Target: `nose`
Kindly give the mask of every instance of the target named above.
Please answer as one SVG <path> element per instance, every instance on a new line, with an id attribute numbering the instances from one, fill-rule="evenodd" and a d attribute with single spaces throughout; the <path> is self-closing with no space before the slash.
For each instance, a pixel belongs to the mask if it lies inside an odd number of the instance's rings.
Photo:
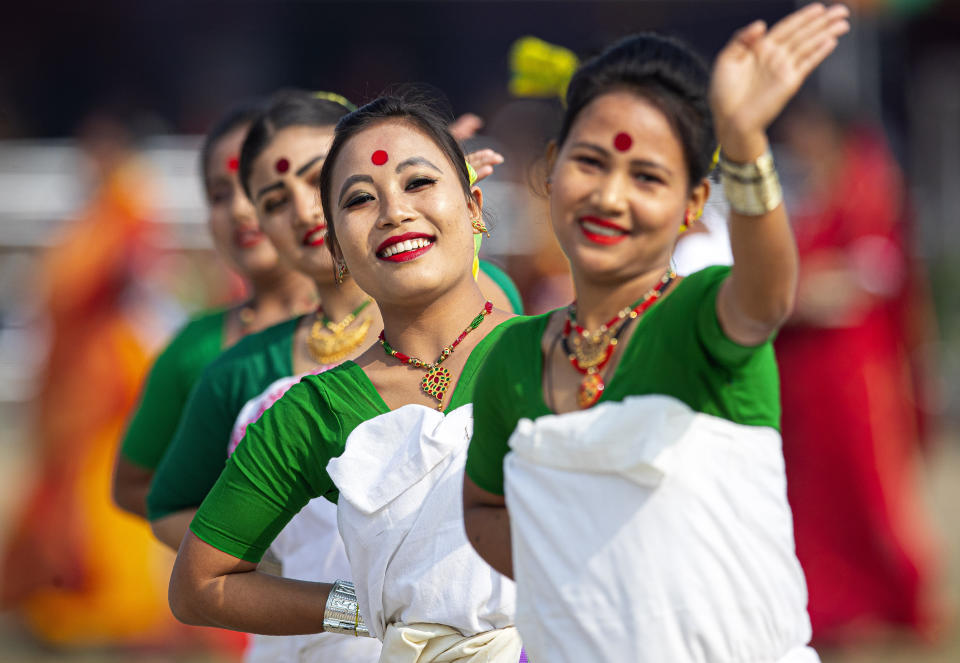
<path id="1" fill-rule="evenodd" d="M 322 222 L 324 219 L 322 207 L 318 192 L 308 187 L 295 189 L 293 194 L 298 220 L 302 223 L 312 226 Z"/>
<path id="2" fill-rule="evenodd" d="M 598 211 L 613 215 L 620 214 L 626 210 L 626 194 L 628 183 L 625 175 L 617 171 L 611 171 L 603 176 L 597 183 L 596 187 L 592 193 L 591 202 L 596 206 Z"/>
<path id="3" fill-rule="evenodd" d="M 238 187 L 233 194 L 231 200 L 230 212 L 235 222 L 240 224 L 244 224 L 257 221 L 256 211 L 253 205 L 244 193 Z"/>
<path id="4" fill-rule="evenodd" d="M 380 201 L 380 216 L 377 223 L 382 227 L 396 226 L 413 219 L 415 215 L 408 205 L 404 201 L 403 196 L 397 193 L 388 191 L 381 194 Z"/>

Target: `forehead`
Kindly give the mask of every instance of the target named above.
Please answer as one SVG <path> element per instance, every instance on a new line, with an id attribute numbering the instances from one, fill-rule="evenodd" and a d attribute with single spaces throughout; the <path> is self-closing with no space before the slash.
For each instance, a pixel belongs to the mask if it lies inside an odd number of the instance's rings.
<path id="1" fill-rule="evenodd" d="M 333 127 L 304 127 L 300 126 L 281 129 L 275 134 L 266 148 L 260 155 L 279 155 L 290 157 L 314 155 L 318 152 L 326 152 L 329 148 L 333 138 Z M 294 167 L 298 166 L 297 159 L 293 158 Z"/>
<path id="2" fill-rule="evenodd" d="M 234 129 L 220 137 L 212 146 L 206 166 L 210 174 L 227 172 L 227 160 L 231 157 L 235 157 L 239 155 L 240 149 L 248 128 L 247 125 Z"/>
<path id="3" fill-rule="evenodd" d="M 614 91 L 598 97 L 583 108 L 572 127 L 567 142 L 583 140 L 598 144 L 607 149 L 612 149 L 617 136 L 623 132 L 630 137 L 636 149 L 655 149 L 666 157 L 683 158 L 683 149 L 673 125 L 662 111 L 648 99 L 628 91 Z"/>
<path id="4" fill-rule="evenodd" d="M 426 158 L 439 168 L 444 169 L 448 167 L 449 161 L 443 150 L 424 132 L 412 124 L 403 121 L 387 120 L 378 123 L 359 132 L 348 140 L 343 146 L 333 172 L 333 180 L 340 180 L 354 173 L 361 172 L 372 174 L 382 168 L 389 168 L 391 173 L 397 164 L 411 157 L 418 156 Z M 382 162 L 384 155 L 379 153 L 385 153 L 386 162 Z M 378 157 L 374 158 L 376 152 Z"/>

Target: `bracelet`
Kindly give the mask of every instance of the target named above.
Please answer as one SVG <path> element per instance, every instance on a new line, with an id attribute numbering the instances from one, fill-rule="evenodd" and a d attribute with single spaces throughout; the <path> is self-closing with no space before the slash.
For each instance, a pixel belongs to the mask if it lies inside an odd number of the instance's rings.
<path id="1" fill-rule="evenodd" d="M 744 216 L 760 216 L 770 212 L 780 205 L 783 199 L 782 190 L 774 164 L 772 154 L 769 148 L 759 158 L 750 163 L 742 164 L 729 161 L 722 154 L 719 163 L 725 195 L 733 211 Z"/>
<path id="2" fill-rule="evenodd" d="M 324 632 L 338 633 L 360 637 L 372 637 L 359 612 L 359 605 L 353 583 L 349 581 L 337 580 L 329 593 L 324 612 L 323 627 Z"/>

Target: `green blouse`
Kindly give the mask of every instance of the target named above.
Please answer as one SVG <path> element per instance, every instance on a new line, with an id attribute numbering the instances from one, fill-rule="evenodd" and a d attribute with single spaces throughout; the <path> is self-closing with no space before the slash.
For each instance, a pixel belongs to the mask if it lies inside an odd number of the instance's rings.
<path id="1" fill-rule="evenodd" d="M 157 468 L 147 500 L 148 518 L 154 520 L 181 510 L 199 505 L 223 469 L 231 430 L 242 407 L 252 398 L 258 395 L 275 380 L 293 374 L 293 338 L 300 316 L 246 337 L 224 353 L 206 368 L 191 393 L 170 446 Z"/>
<path id="2" fill-rule="evenodd" d="M 622 401 L 630 395 L 663 395 L 677 399 L 695 411 L 749 426 L 764 426 L 779 429 L 780 415 L 778 371 L 771 340 L 757 347 L 742 346 L 729 339 L 720 326 L 716 312 L 716 297 L 731 268 L 719 266 L 706 268 L 683 279 L 671 294 L 641 317 L 598 403 Z M 503 495 L 503 459 L 509 451 L 508 441 L 521 418 L 534 419 L 552 413 L 544 401 L 542 385 L 543 358 L 542 339 L 551 313 L 526 318 L 506 332 L 480 373 L 474 405 L 474 431 L 467 458 L 466 473 L 482 490 Z"/>
<path id="3" fill-rule="evenodd" d="M 121 454 L 127 461 L 147 469 L 155 470 L 171 442 L 191 390 L 205 367 L 223 351 L 226 310 L 217 310 L 200 315 L 189 321 L 158 356 L 146 380 L 138 406 L 131 419 L 121 446 Z"/>
<path id="4" fill-rule="evenodd" d="M 258 562 L 274 538 L 311 498 L 322 496 L 336 503 L 339 494 L 326 469 L 328 462 L 343 453 L 347 438 L 358 425 L 391 411 L 360 367 L 351 360 L 322 374 L 306 376 L 247 429 L 244 441 L 230 458 L 222 474 L 204 501 L 190 527 L 194 534 L 217 549 L 247 561 Z M 498 339 L 523 318 L 517 317 L 506 321 L 491 330 L 471 352 L 444 412 L 450 412 L 473 401 L 478 373 Z"/>

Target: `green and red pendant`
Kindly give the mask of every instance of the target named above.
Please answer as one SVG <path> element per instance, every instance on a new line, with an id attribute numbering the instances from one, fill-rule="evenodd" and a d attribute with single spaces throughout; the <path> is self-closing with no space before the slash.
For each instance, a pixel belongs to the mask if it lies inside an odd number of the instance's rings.
<path id="1" fill-rule="evenodd" d="M 386 353 L 404 363 L 415 367 L 428 369 L 420 384 L 421 390 L 438 401 L 437 410 L 443 410 L 443 398 L 450 385 L 452 378 L 450 371 L 441 365 L 453 352 L 456 346 L 460 344 L 468 334 L 479 326 L 487 315 L 491 313 L 493 306 L 492 302 L 487 301 L 481 311 L 451 344 L 442 349 L 436 361 L 430 364 L 419 359 L 394 350 L 386 340 L 383 330 L 379 336 L 379 340 Z"/>

